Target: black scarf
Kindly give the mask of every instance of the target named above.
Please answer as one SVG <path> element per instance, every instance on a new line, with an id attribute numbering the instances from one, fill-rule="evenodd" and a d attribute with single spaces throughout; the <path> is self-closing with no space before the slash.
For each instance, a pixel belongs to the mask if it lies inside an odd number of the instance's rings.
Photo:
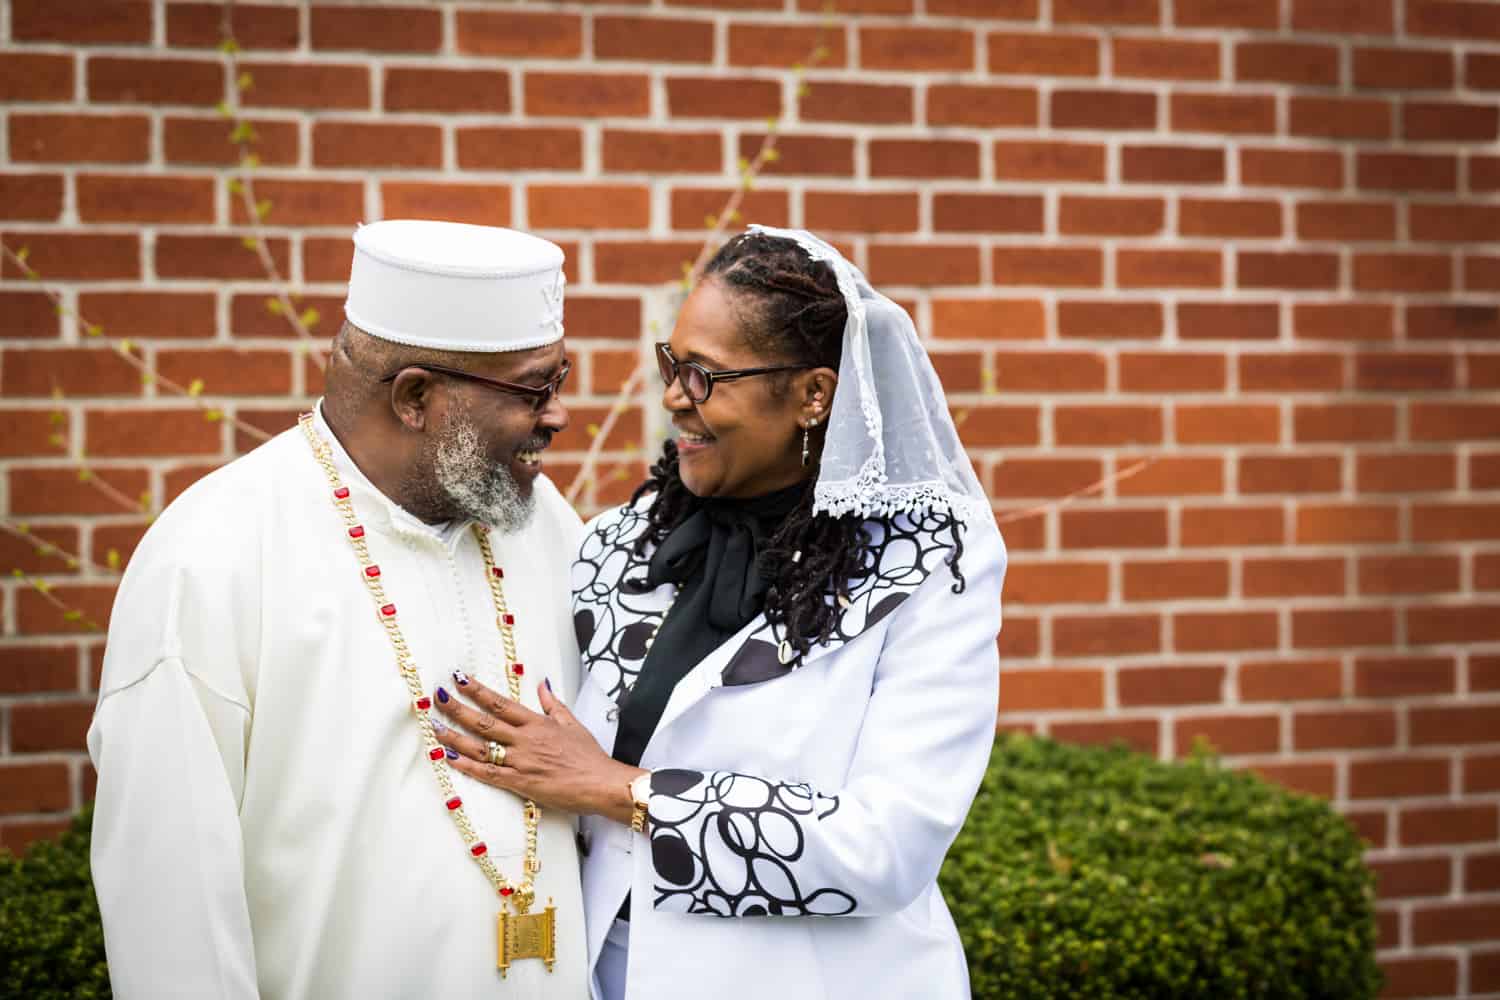
<path id="1" fill-rule="evenodd" d="M 613 754 L 616 759 L 637 766 L 677 683 L 703 659 L 762 612 L 768 586 L 757 566 L 760 551 L 802 498 L 807 484 L 799 483 L 782 490 L 751 499 L 706 499 L 663 540 L 650 561 L 643 589 L 653 589 L 665 583 L 677 583 L 682 590 L 661 625 L 631 691 L 624 697 Z"/>

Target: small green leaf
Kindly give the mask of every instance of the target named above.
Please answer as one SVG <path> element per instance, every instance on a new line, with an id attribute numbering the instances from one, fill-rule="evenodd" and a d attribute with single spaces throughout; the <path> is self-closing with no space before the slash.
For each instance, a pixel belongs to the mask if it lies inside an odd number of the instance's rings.
<path id="1" fill-rule="evenodd" d="M 55 426 L 60 425 L 66 422 L 66 414 L 60 411 L 51 411 L 48 417 L 49 423 Z"/>
<path id="2" fill-rule="evenodd" d="M 152 496 L 149 490 L 145 490 L 140 493 L 137 500 L 139 508 L 144 512 L 149 512 L 152 505 Z"/>
<path id="3" fill-rule="evenodd" d="M 596 423 L 589 423 L 586 427 L 586 432 L 590 438 L 595 437 L 600 433 L 601 427 Z"/>
<path id="4" fill-rule="evenodd" d="M 810 87 L 806 82 L 800 82 L 796 89 L 796 96 L 799 98 L 806 98 L 811 92 Z"/>
<path id="5" fill-rule="evenodd" d="M 320 319 L 320 312 L 315 308 L 310 307 L 303 312 L 299 318 L 303 326 L 309 330 L 315 327 L 318 323 Z"/>
<path id="6" fill-rule="evenodd" d="M 255 214 L 258 220 L 263 221 L 269 216 L 272 208 L 272 202 L 268 199 L 263 199 L 256 202 L 255 207 Z"/>
<path id="7" fill-rule="evenodd" d="M 236 84 L 238 90 L 243 93 L 249 91 L 253 86 L 253 76 L 248 72 L 243 72 L 237 77 Z"/>
<path id="8" fill-rule="evenodd" d="M 74 609 L 69 609 L 64 611 L 62 616 L 64 620 L 71 623 L 80 621 L 82 617 L 81 611 Z"/>
<path id="9" fill-rule="evenodd" d="M 12 568 L 11 573 L 12 577 L 18 579 L 23 579 L 25 576 L 24 571 L 18 568 Z"/>
<path id="10" fill-rule="evenodd" d="M 229 193 L 237 196 L 243 194 L 244 190 L 244 185 L 238 178 L 230 178 L 227 185 Z M 233 140 L 231 135 L 231 142 Z"/>
<path id="11" fill-rule="evenodd" d="M 196 378 L 191 381 L 186 390 L 187 396 L 195 398 L 201 395 L 204 388 L 204 381 Z"/>
<path id="12" fill-rule="evenodd" d="M 61 316 L 66 314 L 66 308 L 61 302 L 53 305 L 53 310 L 56 315 Z"/>
<path id="13" fill-rule="evenodd" d="M 742 221 L 743 215 L 738 209 L 734 209 L 729 212 L 727 218 L 729 222 L 736 223 Z"/>
<path id="14" fill-rule="evenodd" d="M 227 102 L 222 101 L 216 104 L 215 109 L 221 117 L 229 118 L 233 118 L 233 110 Z"/>
<path id="15" fill-rule="evenodd" d="M 75 570 L 79 568 L 80 564 L 78 559 L 71 557 L 67 557 L 64 561 L 65 567 L 72 570 Z"/>
<path id="16" fill-rule="evenodd" d="M 106 554 L 106 565 L 112 570 L 119 570 L 121 563 L 121 556 L 119 550 L 115 548 L 110 548 Z"/>
<path id="17" fill-rule="evenodd" d="M 207 409 L 203 415 L 205 420 L 209 422 L 221 422 L 224 416 L 223 411 L 218 409 Z"/>
<path id="18" fill-rule="evenodd" d="M 134 346 L 132 341 L 126 337 L 116 342 L 116 348 L 120 353 L 129 354 Z"/>
<path id="19" fill-rule="evenodd" d="M 49 443 L 58 448 L 64 448 L 66 445 L 66 440 L 63 434 L 53 434 L 49 436 Z"/>
<path id="20" fill-rule="evenodd" d="M 247 236 L 242 238 L 241 243 L 244 248 L 253 251 L 257 251 L 261 245 L 255 237 Z"/>
<path id="21" fill-rule="evenodd" d="M 20 263 L 25 264 L 29 257 L 29 246 L 23 246 L 14 253 Z"/>
<path id="22" fill-rule="evenodd" d="M 103 335 L 105 331 L 103 326 L 98 324 L 86 324 L 85 329 L 86 335 L 90 337 L 99 337 Z"/>
<path id="23" fill-rule="evenodd" d="M 773 148 L 765 150 L 763 158 L 765 162 L 770 163 L 777 162 L 780 158 L 780 154 L 778 150 Z"/>
<path id="24" fill-rule="evenodd" d="M 281 301 L 276 298 L 267 298 L 265 301 L 265 306 L 269 314 L 275 316 L 283 315 L 283 306 Z"/>
<path id="25" fill-rule="evenodd" d="M 252 127 L 248 122 L 240 121 L 230 133 L 229 141 L 233 144 L 243 144 L 251 141 L 254 133 Z"/>
<path id="26" fill-rule="evenodd" d="M 261 162 L 257 154 L 246 154 L 241 160 L 240 163 L 241 168 L 245 170 L 253 170 L 259 166 Z"/>
<path id="27" fill-rule="evenodd" d="M 46 581 L 40 580 L 33 580 L 32 585 L 39 593 L 46 594 L 50 593 L 52 589 L 52 585 Z"/>
<path id="28" fill-rule="evenodd" d="M 152 385 L 155 381 L 155 377 L 154 373 L 148 371 L 146 372 L 142 372 L 140 377 L 142 384 L 147 386 Z"/>
<path id="29" fill-rule="evenodd" d="M 720 221 L 718 215 L 711 214 L 706 216 L 704 220 L 705 228 L 714 229 L 718 227 Z"/>
<path id="30" fill-rule="evenodd" d="M 234 38 L 225 38 L 218 44 L 218 51 L 227 55 L 235 55 L 241 50 Z"/>
<path id="31" fill-rule="evenodd" d="M 830 57 L 831 51 L 827 45 L 820 44 L 813 52 L 813 60 L 820 62 Z"/>
<path id="32" fill-rule="evenodd" d="M 739 157 L 737 161 L 737 170 L 742 174 L 750 170 L 751 164 L 750 160 L 745 157 Z"/>

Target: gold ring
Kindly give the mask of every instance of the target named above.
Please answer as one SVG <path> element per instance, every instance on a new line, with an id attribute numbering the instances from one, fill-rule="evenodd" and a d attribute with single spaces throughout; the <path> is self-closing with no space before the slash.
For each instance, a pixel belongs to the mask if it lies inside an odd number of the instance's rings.
<path id="1" fill-rule="evenodd" d="M 488 763 L 497 766 L 503 765 L 506 755 L 506 748 L 502 745 L 495 741 L 489 741 L 487 745 L 487 759 Z"/>

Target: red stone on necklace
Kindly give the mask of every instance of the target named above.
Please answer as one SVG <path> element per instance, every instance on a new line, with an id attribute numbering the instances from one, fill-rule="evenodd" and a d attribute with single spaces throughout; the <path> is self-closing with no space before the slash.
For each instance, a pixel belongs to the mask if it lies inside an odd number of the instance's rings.
<path id="1" fill-rule="evenodd" d="M 382 615 L 389 617 L 394 616 L 396 612 L 396 606 L 393 604 L 385 604 L 380 610 Z"/>
<path id="2" fill-rule="evenodd" d="M 341 500 L 346 499 L 350 496 L 350 490 L 346 487 L 340 486 L 333 491 L 334 498 Z"/>
<path id="3" fill-rule="evenodd" d="M 432 748 L 428 753 L 429 759 L 433 761 L 438 761 L 443 759 L 445 755 L 445 751 L 440 747 Z"/>
<path id="4" fill-rule="evenodd" d="M 477 858 L 483 855 L 487 852 L 487 847 L 482 841 L 473 845 L 470 849 L 472 855 Z"/>
<path id="5" fill-rule="evenodd" d="M 365 529 L 359 525 L 355 525 L 348 530 L 348 533 L 351 538 L 357 539 L 363 537 L 365 533 Z"/>

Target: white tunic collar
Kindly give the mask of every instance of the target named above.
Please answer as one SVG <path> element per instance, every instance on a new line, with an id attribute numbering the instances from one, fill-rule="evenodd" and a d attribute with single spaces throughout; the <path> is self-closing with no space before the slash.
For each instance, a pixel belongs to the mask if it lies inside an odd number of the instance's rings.
<path id="1" fill-rule="evenodd" d="M 323 415 L 323 403 L 320 399 L 314 409 L 314 426 L 329 446 L 334 465 L 361 510 L 361 515 L 370 525 L 408 538 L 438 545 L 451 552 L 455 550 L 472 522 L 467 519 L 459 519 L 436 525 L 426 523 L 390 499 L 371 483 L 344 448 Z"/>

